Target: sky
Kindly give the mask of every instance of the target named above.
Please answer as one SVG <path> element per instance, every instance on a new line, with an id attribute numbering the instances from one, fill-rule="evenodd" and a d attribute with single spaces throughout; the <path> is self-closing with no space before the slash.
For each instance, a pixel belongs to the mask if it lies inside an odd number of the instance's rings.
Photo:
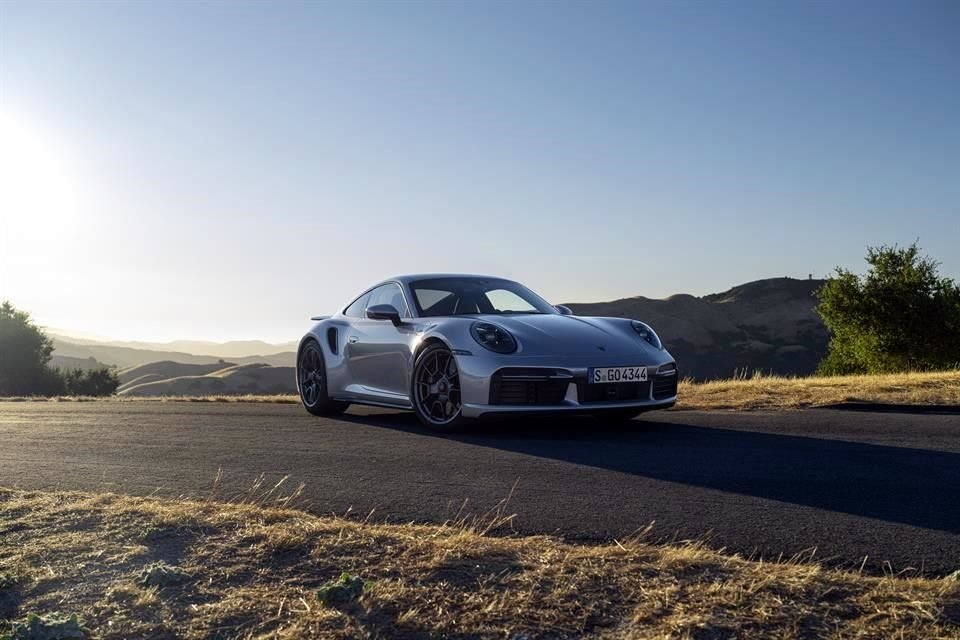
<path id="1" fill-rule="evenodd" d="M 556 303 L 718 292 L 752 279 L 827 275 L 836 265 L 862 271 L 866 246 L 914 242 L 942 262 L 942 273 L 960 279 L 960 2 L 303 2 L 0 2 L 0 293 L 44 325 L 119 339 L 296 340 L 308 328 L 310 315 L 336 312 L 364 288 L 385 277 L 408 272 L 472 272 L 514 277 Z"/>

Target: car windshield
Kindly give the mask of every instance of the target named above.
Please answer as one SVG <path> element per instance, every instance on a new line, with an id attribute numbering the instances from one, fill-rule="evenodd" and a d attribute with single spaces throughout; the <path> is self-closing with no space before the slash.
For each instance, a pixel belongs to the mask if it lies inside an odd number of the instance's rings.
<path id="1" fill-rule="evenodd" d="M 419 280 L 411 283 L 410 287 L 420 317 L 490 314 L 557 314 L 555 308 L 525 287 L 517 283 L 507 280 L 483 278 L 445 277 Z"/>

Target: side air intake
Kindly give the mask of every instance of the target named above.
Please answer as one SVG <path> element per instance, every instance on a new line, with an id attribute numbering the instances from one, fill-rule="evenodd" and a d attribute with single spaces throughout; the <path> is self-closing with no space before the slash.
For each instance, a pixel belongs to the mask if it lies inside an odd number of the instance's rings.
<path id="1" fill-rule="evenodd" d="M 338 330 L 334 327 L 330 327 L 327 331 L 327 335 L 328 345 L 330 349 L 333 354 L 338 354 Z"/>

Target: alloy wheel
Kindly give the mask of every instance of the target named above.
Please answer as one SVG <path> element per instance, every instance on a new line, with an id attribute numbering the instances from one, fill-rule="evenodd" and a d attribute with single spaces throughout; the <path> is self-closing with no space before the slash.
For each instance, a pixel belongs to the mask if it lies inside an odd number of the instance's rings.
<path id="1" fill-rule="evenodd" d="M 314 407 L 321 398 L 324 382 L 324 369 L 321 355 L 317 346 L 311 344 L 305 347 L 301 355 L 299 369 L 300 392 L 304 404 L 310 407 Z"/>
<path id="2" fill-rule="evenodd" d="M 452 354 L 445 349 L 436 349 L 424 357 L 418 364 L 415 375 L 415 400 L 421 414 L 431 423 L 437 425 L 447 425 L 459 417 L 461 409 L 461 398 L 459 372 Z"/>

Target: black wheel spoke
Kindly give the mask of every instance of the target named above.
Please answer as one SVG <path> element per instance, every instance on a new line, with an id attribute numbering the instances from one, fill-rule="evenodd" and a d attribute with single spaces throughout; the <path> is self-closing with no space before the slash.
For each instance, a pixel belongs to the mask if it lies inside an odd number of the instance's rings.
<path id="1" fill-rule="evenodd" d="M 299 376 L 302 399 L 306 405 L 311 407 L 319 401 L 322 389 L 324 376 L 324 370 L 320 353 L 315 345 L 308 345 L 300 358 Z"/>
<path id="2" fill-rule="evenodd" d="M 459 415 L 461 407 L 461 397 L 456 362 L 452 355 L 444 349 L 436 349 L 421 359 L 414 373 L 414 401 L 419 412 L 428 422 L 440 425 L 451 422 Z"/>

